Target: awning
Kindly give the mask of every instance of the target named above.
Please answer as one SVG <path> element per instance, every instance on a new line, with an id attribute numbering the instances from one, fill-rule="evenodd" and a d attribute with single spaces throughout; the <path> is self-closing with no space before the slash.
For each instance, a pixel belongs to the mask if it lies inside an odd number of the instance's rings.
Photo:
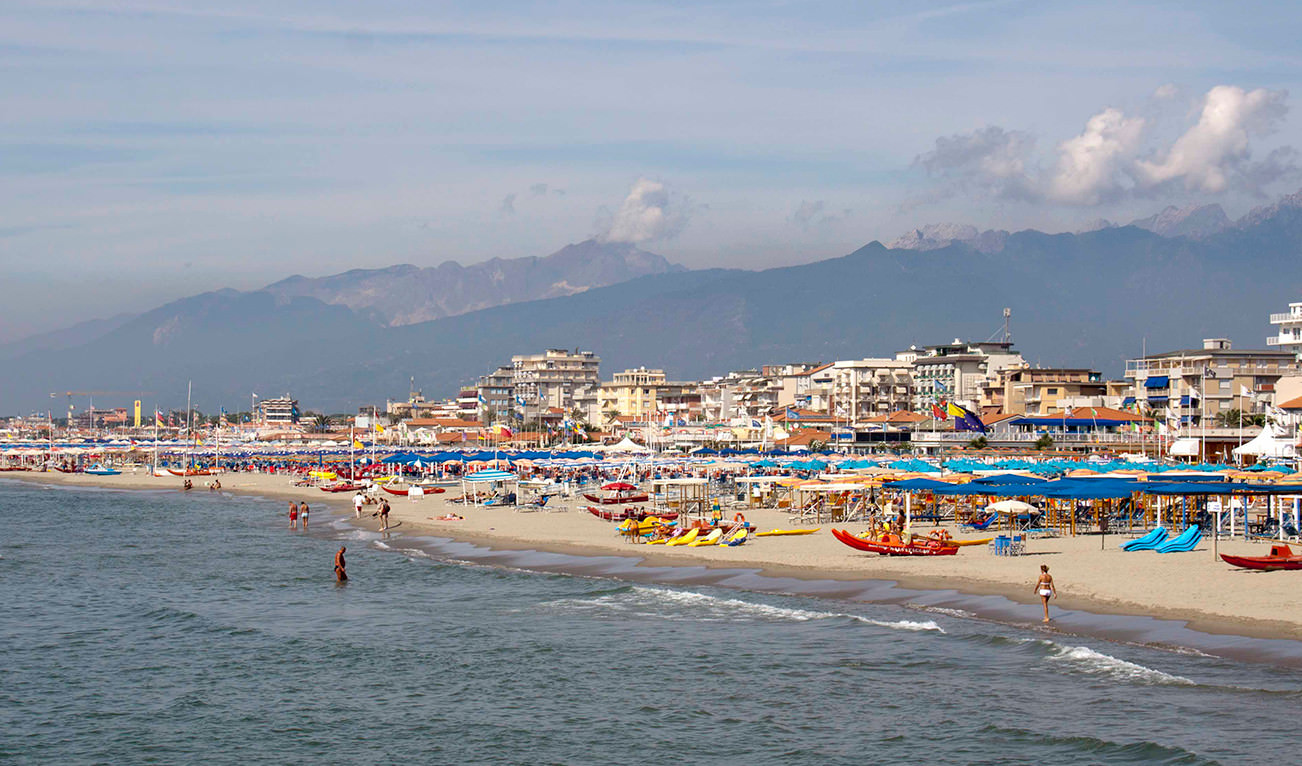
<path id="1" fill-rule="evenodd" d="M 1180 404 L 1183 406 L 1189 406 L 1195 403 L 1196 401 L 1193 396 L 1187 395 L 1182 395 L 1180 398 Z"/>
<path id="2" fill-rule="evenodd" d="M 1150 376 L 1145 381 L 1145 388 L 1152 389 L 1167 388 L 1169 385 L 1169 376 Z"/>
<path id="3" fill-rule="evenodd" d="M 1122 403 L 1123 407 L 1127 407 L 1132 405 L 1136 403 L 1136 398 L 1132 396 L 1128 396 L 1123 398 Z"/>

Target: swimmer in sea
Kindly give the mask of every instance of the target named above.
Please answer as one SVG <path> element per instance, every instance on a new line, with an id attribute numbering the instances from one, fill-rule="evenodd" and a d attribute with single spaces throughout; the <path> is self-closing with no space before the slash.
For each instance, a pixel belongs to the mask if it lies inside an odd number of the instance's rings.
<path id="1" fill-rule="evenodd" d="M 345 557 L 346 547 L 341 546 L 335 557 L 335 565 L 334 569 L 338 582 L 344 582 L 348 580 L 346 572 L 346 564 Z"/>
<path id="2" fill-rule="evenodd" d="M 1056 589 L 1052 577 L 1049 573 L 1049 568 L 1046 564 L 1039 567 L 1041 572 L 1033 590 L 1042 598 L 1044 613 L 1043 622 L 1048 623 L 1050 620 L 1048 608 L 1050 597 L 1056 597 Z"/>

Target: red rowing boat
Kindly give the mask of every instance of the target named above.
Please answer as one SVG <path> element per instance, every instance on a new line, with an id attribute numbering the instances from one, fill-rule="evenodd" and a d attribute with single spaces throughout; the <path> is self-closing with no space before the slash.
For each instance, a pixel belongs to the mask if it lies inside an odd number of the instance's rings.
<path id="1" fill-rule="evenodd" d="M 1254 570 L 1266 571 L 1289 570 L 1302 570 L 1302 555 L 1294 554 L 1289 546 L 1285 544 L 1272 545 L 1270 555 L 1253 557 L 1235 556 L 1227 554 L 1219 554 L 1225 562 L 1237 567 Z"/>
<path id="2" fill-rule="evenodd" d="M 410 488 L 397 489 L 389 487 L 388 485 L 380 485 L 383 490 L 391 494 L 401 496 L 408 496 Z M 423 487 L 423 494 L 440 494 L 446 492 L 446 489 L 442 487 Z"/>
<path id="3" fill-rule="evenodd" d="M 629 493 L 618 493 L 603 497 L 586 493 L 582 496 L 590 502 L 602 505 L 614 505 L 630 503 L 638 503 L 647 502 L 649 498 L 648 494 L 644 493 L 633 494 Z"/>
<path id="4" fill-rule="evenodd" d="M 320 487 L 321 491 L 330 493 L 353 492 L 363 489 L 363 485 L 348 483 L 337 484 Z"/>
<path id="5" fill-rule="evenodd" d="M 168 472 L 175 476 L 185 477 L 188 476 L 204 476 L 211 475 L 212 472 L 206 469 L 194 469 L 178 471 L 174 469 L 168 468 Z"/>
<path id="6" fill-rule="evenodd" d="M 856 536 L 844 530 L 833 529 L 832 533 L 835 538 L 844 544 L 857 550 L 893 556 L 929 556 L 956 555 L 959 546 L 927 538 L 915 539 L 907 543 L 892 534 L 883 540 L 867 540 Z"/>
<path id="7" fill-rule="evenodd" d="M 606 521 L 622 521 L 631 518 L 641 521 L 651 516 L 667 521 L 677 520 L 679 512 L 658 513 L 639 509 L 628 508 L 621 511 L 605 510 L 589 505 L 586 509 L 595 516 Z"/>

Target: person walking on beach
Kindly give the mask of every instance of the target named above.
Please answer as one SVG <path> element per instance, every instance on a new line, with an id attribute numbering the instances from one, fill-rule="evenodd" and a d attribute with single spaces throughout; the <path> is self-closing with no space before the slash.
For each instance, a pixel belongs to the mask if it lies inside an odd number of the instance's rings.
<path id="1" fill-rule="evenodd" d="M 297 503 L 291 500 L 289 507 L 289 529 L 297 529 L 298 507 Z"/>
<path id="2" fill-rule="evenodd" d="M 353 501 L 356 517 L 360 518 L 363 505 L 364 505 L 364 497 L 361 491 L 358 491 L 354 496 Z"/>
<path id="3" fill-rule="evenodd" d="M 1050 620 L 1048 608 L 1050 597 L 1056 597 L 1056 589 L 1052 577 L 1049 573 L 1049 566 L 1041 564 L 1040 569 L 1040 574 L 1034 588 L 1035 592 L 1041 597 L 1043 605 L 1044 613 L 1043 622 L 1048 623 Z"/>
<path id="4" fill-rule="evenodd" d="M 303 529 L 307 531 L 309 518 L 309 504 L 305 502 L 301 504 L 300 513 Z"/>
<path id="5" fill-rule="evenodd" d="M 337 582 L 344 582 L 348 580 L 346 572 L 346 564 L 345 557 L 346 547 L 341 546 L 335 557 L 335 564 L 334 568 L 337 579 Z"/>
<path id="6" fill-rule="evenodd" d="M 384 531 L 388 529 L 388 518 L 390 510 L 389 504 L 387 500 L 384 500 L 378 512 L 381 523 L 380 530 Z"/>

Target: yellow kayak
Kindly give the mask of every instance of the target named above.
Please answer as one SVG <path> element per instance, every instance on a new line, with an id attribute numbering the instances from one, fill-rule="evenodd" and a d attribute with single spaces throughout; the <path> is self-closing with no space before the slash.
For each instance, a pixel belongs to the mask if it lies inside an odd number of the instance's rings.
<path id="1" fill-rule="evenodd" d="M 665 543 L 666 546 L 677 546 L 686 544 L 690 544 L 696 540 L 700 530 L 695 529 L 691 529 L 683 536 L 670 540 Z"/>
<path id="2" fill-rule="evenodd" d="M 701 537 L 688 544 L 691 547 L 697 547 L 715 545 L 719 542 L 722 536 L 722 529 L 715 529 L 704 537 Z"/>
<path id="3" fill-rule="evenodd" d="M 987 544 L 993 540 L 993 536 L 984 538 L 969 540 L 950 540 L 949 543 L 960 547 L 967 546 L 983 545 Z"/>
<path id="4" fill-rule="evenodd" d="M 759 532 L 755 533 L 755 537 L 776 536 L 784 536 L 807 535 L 820 531 L 821 527 L 809 529 L 774 529 L 764 532 Z"/>
<path id="5" fill-rule="evenodd" d="M 743 528 L 735 532 L 720 544 L 727 546 L 735 546 L 743 544 L 746 540 L 748 536 L 748 530 Z"/>

